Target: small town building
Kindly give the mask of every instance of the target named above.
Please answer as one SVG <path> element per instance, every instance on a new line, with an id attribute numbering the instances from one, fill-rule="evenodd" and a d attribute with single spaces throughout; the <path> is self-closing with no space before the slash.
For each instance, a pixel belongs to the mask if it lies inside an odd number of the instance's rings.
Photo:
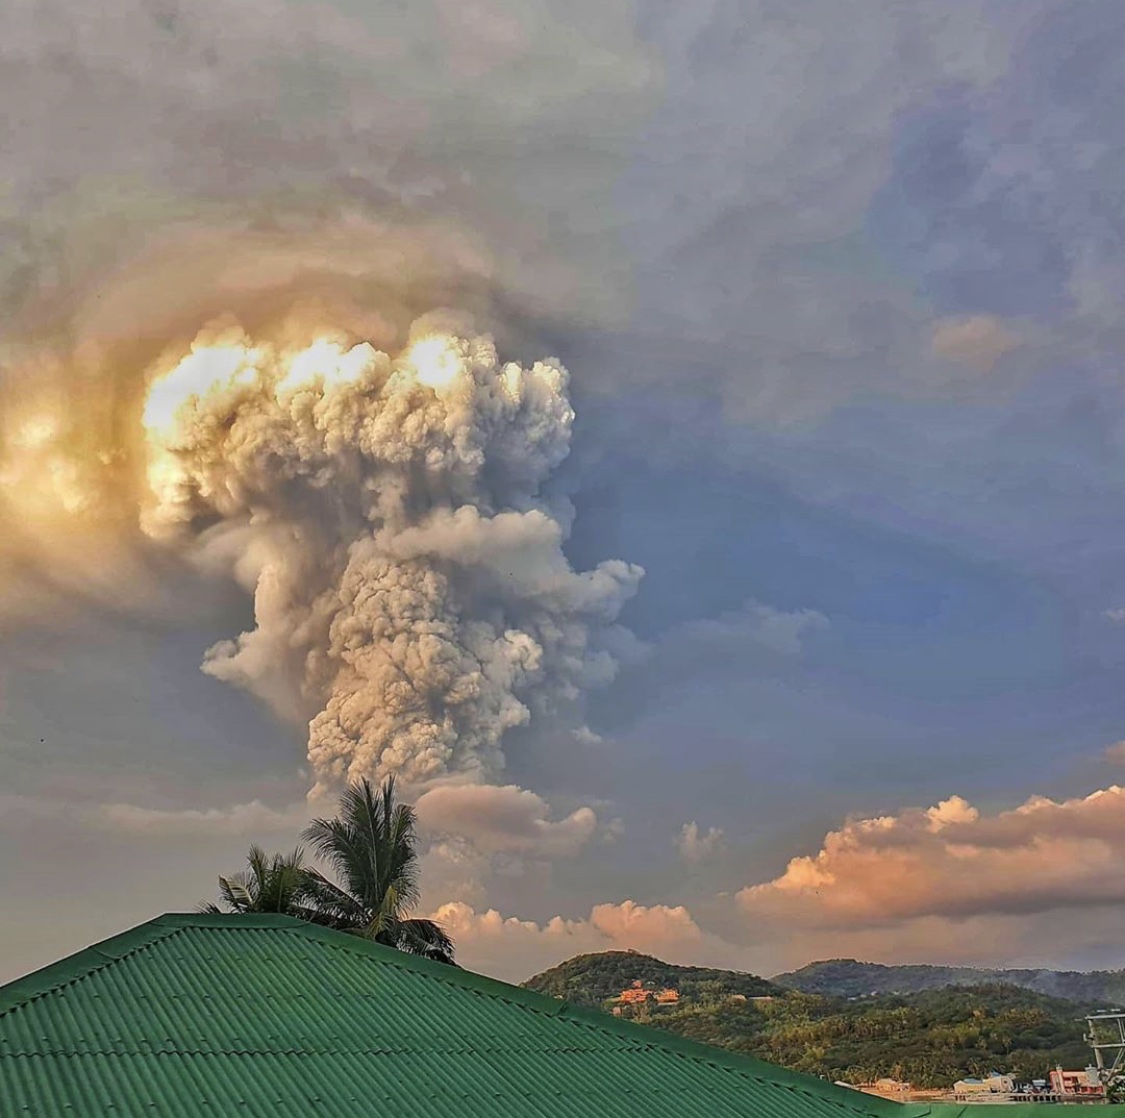
<path id="1" fill-rule="evenodd" d="M 1096 1068 L 1089 1067 L 1080 1071 L 1067 1071 L 1060 1068 L 1052 1069 L 1049 1076 L 1050 1090 L 1054 1093 L 1062 1095 L 1101 1096 L 1104 1092 Z"/>
<path id="2" fill-rule="evenodd" d="M 902 1098 L 912 1090 L 912 1085 L 907 1082 L 897 1080 L 892 1078 L 885 1077 L 876 1080 L 872 1087 L 872 1093 L 878 1094 L 888 1097 Z"/>
<path id="3" fill-rule="evenodd" d="M 641 980 L 634 980 L 631 986 L 621 992 L 615 1000 L 622 1006 L 641 1006 L 646 1005 L 651 994 L 644 986 Z"/>
<path id="4" fill-rule="evenodd" d="M 955 1096 L 969 1096 L 981 1094 L 1012 1094 L 1016 1089 L 1015 1079 L 1011 1076 L 994 1071 L 984 1078 L 968 1077 L 955 1083 L 953 1089 Z"/>

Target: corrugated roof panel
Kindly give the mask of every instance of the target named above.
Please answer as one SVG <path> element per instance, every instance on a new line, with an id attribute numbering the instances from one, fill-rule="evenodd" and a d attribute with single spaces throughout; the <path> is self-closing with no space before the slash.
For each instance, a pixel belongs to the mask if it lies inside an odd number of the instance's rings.
<path id="1" fill-rule="evenodd" d="M 0 1118 L 58 1118 L 69 1115 L 274 1118 L 409 1115 L 413 1118 L 503 1118 L 507 1116 L 643 1118 L 906 1118 L 927 1113 L 927 1106 L 905 1107 L 553 1001 L 536 994 L 282 917 L 222 917 L 170 915 L 0 989 Z"/>
<path id="2" fill-rule="evenodd" d="M 577 1115 L 599 1115 L 608 1118 L 671 1114 L 692 1118 L 720 1115 L 742 1115 L 769 1118 L 796 1115 L 835 1118 L 861 1113 L 815 1095 L 724 1076 L 707 1085 L 675 1086 L 666 1080 L 672 1068 L 656 1069 L 661 1081 L 648 1084 L 627 1066 L 603 1066 L 597 1073 L 575 1067 L 571 1077 L 560 1076 L 561 1067 L 544 1077 L 533 1061 L 517 1059 L 504 1063 L 470 1058 L 435 1061 L 434 1056 L 382 1057 L 369 1066 L 343 1055 L 329 1054 L 322 1056 L 166 1056 L 155 1059 L 120 1057 L 21 1058 L 6 1066 L 0 1084 L 0 1113 L 42 1116 L 159 1114 L 177 1118 L 188 1115 L 261 1113 L 280 1116 L 318 1114 L 353 1117 L 367 1113 L 437 1116 L 541 1115 L 573 1118 Z"/>

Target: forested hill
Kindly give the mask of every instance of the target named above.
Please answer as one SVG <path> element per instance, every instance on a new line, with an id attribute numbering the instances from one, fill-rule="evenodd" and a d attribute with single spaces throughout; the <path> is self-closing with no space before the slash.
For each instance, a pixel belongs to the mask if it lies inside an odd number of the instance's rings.
<path id="1" fill-rule="evenodd" d="M 638 980 L 647 988 L 675 988 L 684 1000 L 717 999 L 739 995 L 749 997 L 775 995 L 783 992 L 780 988 L 757 976 L 732 971 L 668 964 L 650 956 L 630 951 L 612 951 L 577 956 L 526 981 L 523 985 L 527 988 L 583 1006 L 598 1008 Z"/>
<path id="2" fill-rule="evenodd" d="M 669 965 L 649 956 L 624 951 L 578 956 L 525 982 L 525 986 L 581 1005 L 616 1012 L 653 1027 L 757 1057 L 801 1072 L 859 1084 L 885 1076 L 908 1080 L 920 1087 L 950 1088 L 957 1079 L 1000 1069 L 1024 1081 L 1045 1077 L 1054 1065 L 1083 1069 L 1092 1056 L 1083 1039 L 1085 1014 L 1093 1005 L 1049 997 L 1011 984 L 961 986 L 895 995 L 838 997 L 787 990 L 754 976 L 736 972 Z M 638 982 L 652 994 L 668 988 L 679 992 L 673 1005 L 644 999 L 639 1006 L 623 1005 L 619 996 Z"/>
<path id="3" fill-rule="evenodd" d="M 922 965 L 886 966 L 847 959 L 812 962 L 796 971 L 775 976 L 772 981 L 781 986 L 807 993 L 850 998 L 889 994 L 906 994 L 954 986 L 1008 985 L 1020 987 L 1053 997 L 1086 1003 L 1100 1003 L 1105 1009 L 1125 1004 L 1125 971 L 1103 971 L 1083 972 L 1040 969 L 984 969 Z"/>

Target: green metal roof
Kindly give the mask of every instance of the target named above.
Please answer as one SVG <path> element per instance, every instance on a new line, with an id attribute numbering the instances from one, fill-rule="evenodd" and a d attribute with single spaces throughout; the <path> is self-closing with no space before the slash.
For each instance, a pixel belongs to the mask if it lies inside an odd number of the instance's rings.
<path id="1" fill-rule="evenodd" d="M 858 1118 L 952 1118 L 964 1108 L 896 1104 L 559 1002 L 538 994 L 285 917 L 181 915 L 163 916 L 0 988 L 0 1118 L 131 1116 L 277 1118 L 360 1118 L 365 1115 L 577 1118 L 672 1118 Z"/>

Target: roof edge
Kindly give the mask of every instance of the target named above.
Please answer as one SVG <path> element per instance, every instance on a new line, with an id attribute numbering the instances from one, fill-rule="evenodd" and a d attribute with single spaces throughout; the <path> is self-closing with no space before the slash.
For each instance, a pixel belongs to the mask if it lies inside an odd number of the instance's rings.
<path id="1" fill-rule="evenodd" d="M 255 927 L 300 928 L 314 926 L 298 918 L 278 913 L 191 913 L 169 912 L 161 915 L 148 922 L 153 925 L 172 928 L 197 927 Z"/>
<path id="2" fill-rule="evenodd" d="M 0 987 L 0 1015 L 4 1015 L 20 1005 L 83 978 L 175 933 L 177 926 L 163 924 L 160 917 L 142 923 L 20 977 Z"/>

